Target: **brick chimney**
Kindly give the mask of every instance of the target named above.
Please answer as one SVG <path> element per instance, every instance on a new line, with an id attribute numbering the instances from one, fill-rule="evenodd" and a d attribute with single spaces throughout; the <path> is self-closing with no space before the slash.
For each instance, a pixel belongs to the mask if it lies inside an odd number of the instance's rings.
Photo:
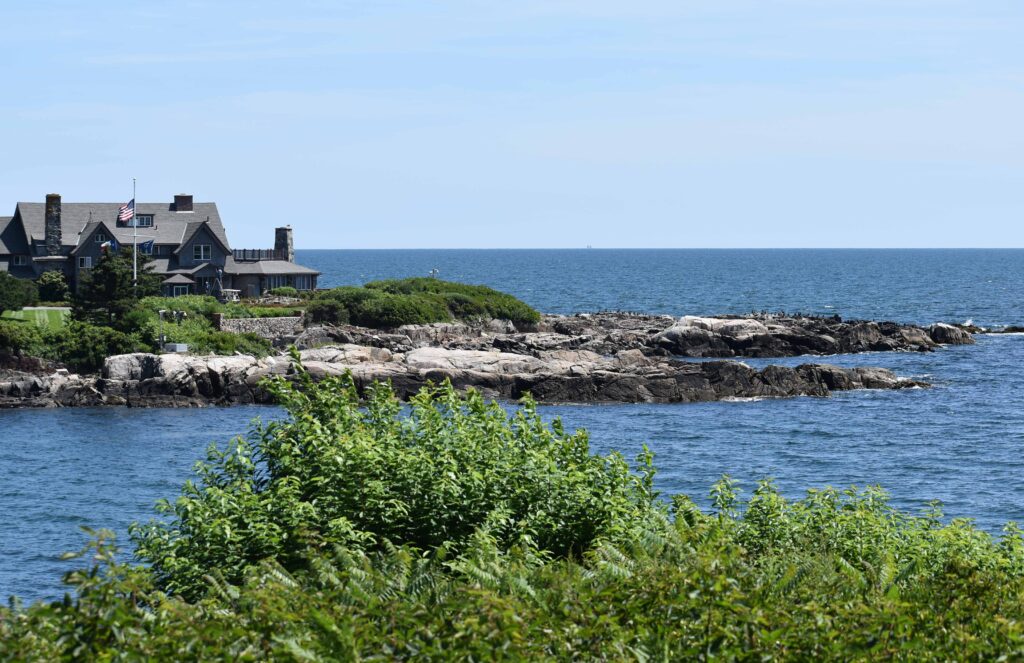
<path id="1" fill-rule="evenodd" d="M 291 226 L 284 226 L 275 229 L 275 242 L 274 249 L 278 256 L 283 256 L 289 262 L 294 262 L 293 232 Z"/>
<path id="2" fill-rule="evenodd" d="M 189 194 L 178 194 L 174 196 L 174 207 L 176 212 L 193 212 L 193 196 Z"/>
<path id="3" fill-rule="evenodd" d="M 53 256 L 60 255 L 62 251 L 61 206 L 61 196 L 58 194 L 47 194 L 45 206 L 45 240 L 47 255 Z"/>

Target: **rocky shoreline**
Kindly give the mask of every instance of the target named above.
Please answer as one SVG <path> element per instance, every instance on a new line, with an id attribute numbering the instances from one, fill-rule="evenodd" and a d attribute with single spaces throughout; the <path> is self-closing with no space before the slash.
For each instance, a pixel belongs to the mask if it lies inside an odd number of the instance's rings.
<path id="1" fill-rule="evenodd" d="M 388 380 L 403 399 L 426 384 L 449 380 L 458 388 L 477 388 L 491 398 L 516 399 L 529 392 L 540 402 L 634 403 L 639 402 L 665 403 L 823 395 L 850 389 L 898 389 L 928 385 L 899 377 L 884 368 L 847 368 L 809 363 L 793 368 L 772 365 L 758 371 L 738 361 L 686 361 L 682 358 L 778 357 L 876 351 L 931 351 L 944 344 L 973 344 L 972 335 L 959 327 L 940 323 L 929 327 L 805 316 L 761 315 L 703 318 L 603 313 L 544 317 L 536 329 L 523 331 L 502 320 L 479 325 L 441 324 L 402 327 L 385 333 L 358 327 L 315 327 L 277 341 L 280 346 L 295 345 L 313 379 L 350 372 L 361 389 L 373 381 Z M 9 370 L 0 377 L 0 407 L 132 406 L 137 407 L 186 407 L 270 402 L 260 383 L 265 376 L 294 376 L 294 364 L 287 354 L 268 358 L 133 354 L 109 357 L 100 376 L 78 376 L 62 370 L 45 374 Z"/>

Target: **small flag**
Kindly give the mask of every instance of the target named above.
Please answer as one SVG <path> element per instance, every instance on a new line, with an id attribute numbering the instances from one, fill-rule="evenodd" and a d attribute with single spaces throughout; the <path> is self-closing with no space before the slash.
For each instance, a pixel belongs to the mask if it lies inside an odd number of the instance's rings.
<path id="1" fill-rule="evenodd" d="M 101 244 L 101 250 L 105 252 L 112 252 L 110 253 L 119 252 L 120 246 L 116 239 L 112 239 Z"/>
<path id="2" fill-rule="evenodd" d="M 155 240 L 151 240 L 138 244 L 139 252 L 146 255 L 152 254 Z"/>
<path id="3" fill-rule="evenodd" d="M 118 222 L 127 222 L 131 221 L 134 215 L 135 207 L 135 202 L 134 199 L 123 205 L 119 209 L 117 218 Z"/>

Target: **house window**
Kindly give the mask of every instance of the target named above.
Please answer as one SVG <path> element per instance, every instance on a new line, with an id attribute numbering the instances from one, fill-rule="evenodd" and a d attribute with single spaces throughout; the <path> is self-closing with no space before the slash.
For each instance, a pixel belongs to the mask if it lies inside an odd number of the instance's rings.
<path id="1" fill-rule="evenodd" d="M 153 215 L 136 215 L 136 227 L 153 227 Z"/>
<path id="2" fill-rule="evenodd" d="M 28 263 L 27 256 L 21 255 L 14 255 L 12 264 L 15 266 L 26 266 Z"/>
<path id="3" fill-rule="evenodd" d="M 101 243 L 105 242 L 109 239 L 105 233 L 101 232 L 94 233 L 93 239 L 94 243 Z"/>
<path id="4" fill-rule="evenodd" d="M 172 296 L 176 297 L 180 296 L 189 295 L 189 285 L 174 285 L 173 287 Z"/>
<path id="5" fill-rule="evenodd" d="M 78 259 L 78 267 L 81 269 L 88 269 L 92 267 L 92 257 L 88 256 L 80 256 Z"/>
<path id="6" fill-rule="evenodd" d="M 295 278 L 295 285 L 294 287 L 298 290 L 311 290 L 311 278 L 307 275 L 297 275 Z"/>
<path id="7" fill-rule="evenodd" d="M 288 285 L 288 277 L 283 275 L 268 276 L 266 280 L 268 290 L 280 287 L 284 287 Z"/>
<path id="8" fill-rule="evenodd" d="M 208 244 L 194 244 L 193 256 L 195 261 L 207 261 L 211 260 L 212 250 L 212 246 Z"/>

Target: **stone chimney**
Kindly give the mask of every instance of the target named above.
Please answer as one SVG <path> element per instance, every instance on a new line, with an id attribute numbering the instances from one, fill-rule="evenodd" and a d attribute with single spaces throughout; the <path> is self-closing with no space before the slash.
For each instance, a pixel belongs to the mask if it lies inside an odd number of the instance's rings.
<path id="1" fill-rule="evenodd" d="M 293 232 L 291 226 L 284 226 L 275 229 L 275 243 L 274 247 L 275 251 L 279 256 L 283 256 L 289 262 L 294 262 Z"/>
<path id="2" fill-rule="evenodd" d="M 193 212 L 193 196 L 188 194 L 178 194 L 174 196 L 174 207 L 176 212 Z"/>
<path id="3" fill-rule="evenodd" d="M 53 256 L 60 255 L 62 251 L 61 206 L 61 196 L 58 194 L 47 194 L 45 206 L 45 240 L 47 255 Z"/>

